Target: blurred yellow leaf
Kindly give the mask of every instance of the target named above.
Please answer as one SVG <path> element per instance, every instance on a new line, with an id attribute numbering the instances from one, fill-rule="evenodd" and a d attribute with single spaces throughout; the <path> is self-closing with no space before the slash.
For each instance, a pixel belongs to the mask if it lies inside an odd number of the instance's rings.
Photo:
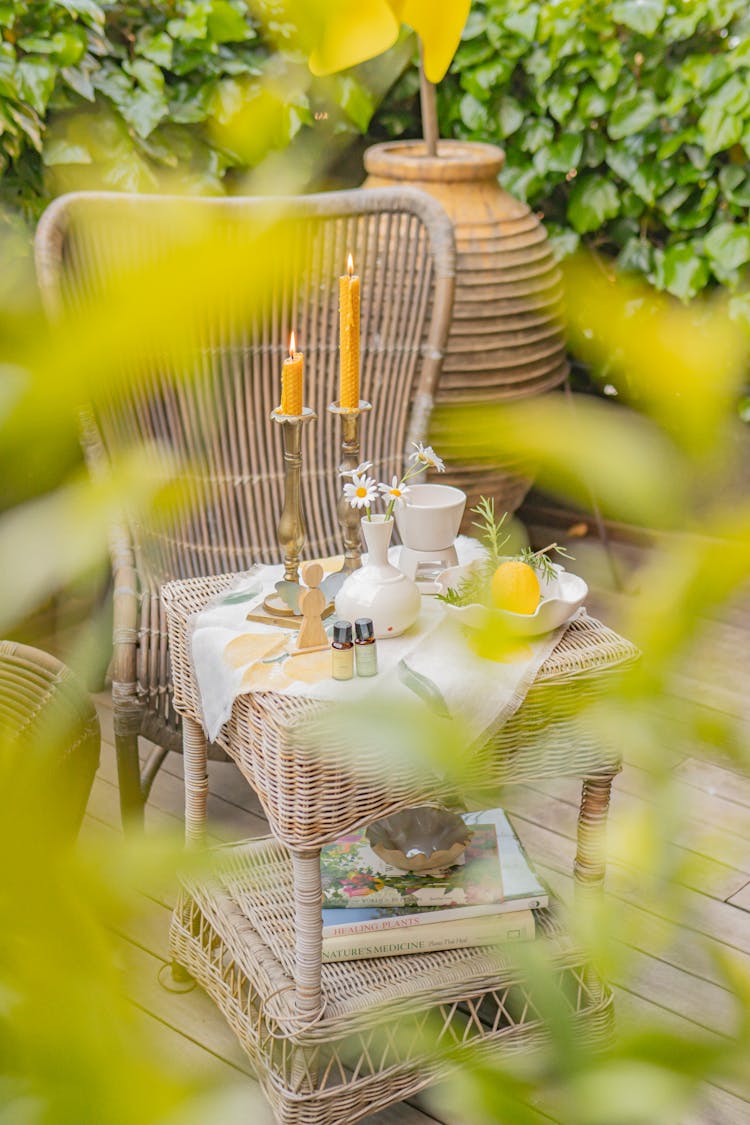
<path id="1" fill-rule="evenodd" d="M 470 8 L 470 0 L 364 0 L 360 3 L 352 3 L 347 0 L 288 0 L 272 5 L 266 0 L 255 0 L 254 10 L 272 35 L 279 35 L 280 30 L 308 56 L 310 71 L 317 76 L 324 76 L 353 67 L 386 51 L 396 43 L 401 22 L 408 25 L 419 35 L 423 43 L 425 73 L 431 82 L 439 82 L 444 76 L 456 51 Z"/>
<path id="2" fill-rule="evenodd" d="M 686 462 L 656 425 L 634 413 L 588 396 L 578 396 L 575 407 L 560 395 L 550 395 L 509 405 L 454 406 L 436 411 L 431 429 L 432 439 L 448 462 L 455 460 L 496 462 L 505 457 L 522 459 L 544 488 L 559 496 L 571 497 L 585 506 L 590 504 L 592 488 L 604 512 L 636 524 L 668 526 L 680 521 L 687 502 Z"/>
<path id="3" fill-rule="evenodd" d="M 0 592 L 0 633 L 4 633 L 53 593 L 106 557 L 109 527 L 123 520 L 125 507 L 130 515 L 153 505 L 169 482 L 164 451 L 157 462 L 142 445 L 113 468 L 111 477 L 94 482 L 83 478 L 9 511 L 0 518 L 0 572 L 4 577 Z"/>
<path id="4" fill-rule="evenodd" d="M 589 258 L 580 256 L 571 260 L 565 269 L 568 314 L 574 351 L 591 365 L 604 365 L 610 378 L 620 373 L 624 378 L 623 395 L 643 407 L 683 446 L 697 455 L 723 446 L 724 425 L 744 385 L 750 339 L 746 331 L 729 317 L 727 300 L 715 297 L 686 306 L 665 294 L 659 294 L 642 282 L 608 275 Z"/>

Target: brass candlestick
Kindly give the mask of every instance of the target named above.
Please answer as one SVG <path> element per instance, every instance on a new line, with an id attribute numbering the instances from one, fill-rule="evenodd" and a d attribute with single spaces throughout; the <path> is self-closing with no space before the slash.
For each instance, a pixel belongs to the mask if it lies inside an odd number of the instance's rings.
<path id="1" fill-rule="evenodd" d="M 304 425 L 315 420 L 317 416 L 311 407 L 303 407 L 301 415 L 285 415 L 272 411 L 270 418 L 281 427 L 282 435 L 284 470 L 284 502 L 277 530 L 278 542 L 283 555 L 284 577 L 276 589 L 285 588 L 289 597 L 290 591 L 284 584 L 288 583 L 299 588 L 299 567 L 301 554 L 306 538 L 306 531 L 302 507 L 301 488 L 302 446 L 302 433 Z M 267 611 L 285 616 L 292 616 L 296 613 L 292 606 L 293 598 L 286 599 L 278 593 L 269 595 L 264 604 Z"/>
<path id="2" fill-rule="evenodd" d="M 360 417 L 372 409 L 371 403 L 361 400 L 357 408 L 342 408 L 339 403 L 331 403 L 328 407 L 329 412 L 342 418 L 341 460 L 339 472 L 350 472 L 356 469 L 360 462 Z M 338 505 L 339 521 L 343 531 L 344 545 L 344 561 L 341 572 L 344 578 L 361 566 L 360 535 L 360 525 L 361 513 L 349 504 L 342 492 Z"/>

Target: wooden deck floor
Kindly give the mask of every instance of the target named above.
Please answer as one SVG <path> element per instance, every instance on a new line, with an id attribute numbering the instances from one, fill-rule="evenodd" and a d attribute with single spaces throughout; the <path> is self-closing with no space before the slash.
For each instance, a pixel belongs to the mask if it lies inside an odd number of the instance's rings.
<path id="1" fill-rule="evenodd" d="M 673 768 L 681 799 L 693 810 L 697 823 L 711 830 L 676 843 L 693 854 L 688 881 L 689 916 L 680 930 L 667 936 L 670 907 L 654 912 L 653 903 L 644 908 L 639 875 L 623 853 L 612 855 L 608 877 L 609 893 L 620 898 L 637 923 L 638 938 L 631 951 L 637 973 L 614 983 L 619 1026 L 659 1018 L 687 1031 L 720 1036 L 729 1035 L 736 1019 L 734 998 L 724 986 L 711 954 L 726 949 L 750 972 L 750 778 L 702 756 L 697 749 L 685 746 L 675 749 Z M 143 914 L 118 936 L 127 967 L 130 995 L 147 1023 L 158 1030 L 170 1050 L 205 1074 L 231 1079 L 231 1094 L 221 1125 L 265 1119 L 251 1070 L 234 1037 L 210 999 L 198 989 L 179 995 L 162 990 L 156 975 L 167 959 L 166 940 L 171 895 L 169 891 L 145 899 Z M 505 789 L 505 806 L 540 872 L 563 898 L 570 894 L 579 784 L 563 780 Z M 722 712 L 748 717 L 747 657 L 750 653 L 749 598 L 713 623 L 712 659 L 693 662 L 676 688 Z M 232 763 L 211 763 L 209 810 L 212 835 L 219 840 L 261 835 L 268 830 L 256 799 Z M 98 697 L 104 739 L 101 765 L 87 815 L 84 832 L 94 835 L 119 831 L 111 709 L 107 694 Z M 747 1125 L 750 1120 L 750 1082 L 706 1087 L 702 1102 L 682 1125 Z M 182 817 L 182 758 L 171 754 L 157 778 L 147 812 L 148 825 L 179 825 Z M 630 760 L 615 784 L 611 818 L 616 841 L 618 822 L 639 803 L 650 801 L 650 779 L 643 765 Z M 426 1125 L 431 1121 L 447 1121 L 438 1093 L 367 1118 L 369 1125 Z M 616 612 L 617 597 L 609 597 L 609 621 Z M 454 1115 L 450 1123 L 475 1124 Z"/>

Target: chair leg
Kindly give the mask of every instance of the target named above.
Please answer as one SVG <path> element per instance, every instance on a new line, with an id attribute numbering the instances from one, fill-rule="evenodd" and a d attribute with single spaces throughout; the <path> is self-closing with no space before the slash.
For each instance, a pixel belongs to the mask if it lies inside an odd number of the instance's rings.
<path id="1" fill-rule="evenodd" d="M 600 895 L 603 891 L 606 867 L 606 829 L 612 784 L 615 774 L 609 773 L 585 778 L 583 782 L 581 804 L 579 812 L 575 866 L 576 893 L 583 894 L 591 890 Z"/>
<path id="2" fill-rule="evenodd" d="M 116 734 L 115 739 L 121 815 L 123 827 L 126 831 L 143 829 L 145 802 L 141 780 L 137 734 L 126 735 Z"/>

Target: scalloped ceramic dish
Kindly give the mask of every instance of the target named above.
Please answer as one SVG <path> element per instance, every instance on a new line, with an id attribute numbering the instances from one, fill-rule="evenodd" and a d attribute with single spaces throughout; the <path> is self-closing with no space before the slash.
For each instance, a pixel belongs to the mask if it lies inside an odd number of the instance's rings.
<path id="1" fill-rule="evenodd" d="M 432 806 L 420 806 L 406 809 L 370 824 L 367 829 L 367 839 L 375 853 L 385 862 L 402 870 L 423 874 L 438 873 L 456 864 L 471 838 L 472 832 L 459 815 L 445 808 Z"/>
<path id="2" fill-rule="evenodd" d="M 554 564 L 555 577 L 549 582 L 540 577 L 541 601 L 533 614 L 519 614 L 504 610 L 488 610 L 485 606 L 478 604 L 459 606 L 445 605 L 449 614 L 471 628 L 481 628 L 486 622 L 488 612 L 497 615 L 511 632 L 519 636 L 538 636 L 556 629 L 569 621 L 585 601 L 588 594 L 588 586 L 582 578 L 567 571 L 561 566 Z M 437 576 L 436 583 L 442 593 L 457 586 L 470 569 L 471 564 L 447 569 Z"/>

